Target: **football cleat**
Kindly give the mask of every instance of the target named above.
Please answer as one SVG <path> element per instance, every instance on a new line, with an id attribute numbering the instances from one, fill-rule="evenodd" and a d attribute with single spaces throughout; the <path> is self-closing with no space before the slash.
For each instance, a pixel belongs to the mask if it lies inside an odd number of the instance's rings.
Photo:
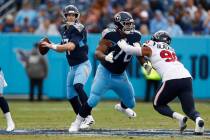
<path id="1" fill-rule="evenodd" d="M 92 116 L 93 115 L 88 115 L 81 124 L 80 129 L 87 129 L 91 127 L 95 122 Z"/>
<path id="2" fill-rule="evenodd" d="M 203 135 L 204 131 L 204 120 L 202 118 L 198 117 L 196 119 L 195 131 L 194 134 L 197 135 Z"/>
<path id="3" fill-rule="evenodd" d="M 174 119 L 178 120 L 179 124 L 180 133 L 181 133 L 186 129 L 187 125 L 186 123 L 188 119 L 187 117 L 179 113 L 175 112 L 174 112 L 172 116 Z"/>
<path id="4" fill-rule="evenodd" d="M 8 123 L 7 121 L 7 127 L 6 131 L 9 132 L 14 130 L 15 129 L 15 125 L 13 121 L 9 121 Z"/>
<path id="5" fill-rule="evenodd" d="M 81 124 L 84 120 L 84 118 L 83 118 L 79 115 L 77 115 L 76 119 L 71 125 L 69 129 L 69 132 L 78 132 L 80 128 Z"/>
<path id="6" fill-rule="evenodd" d="M 136 114 L 132 109 L 128 108 L 125 109 L 121 107 L 121 104 L 116 104 L 115 107 L 116 110 L 123 113 L 129 117 L 130 118 L 135 118 L 137 115 Z"/>
<path id="7" fill-rule="evenodd" d="M 186 123 L 188 119 L 185 115 L 184 118 L 180 121 L 179 122 L 180 133 L 181 133 L 186 129 L 187 125 Z"/>

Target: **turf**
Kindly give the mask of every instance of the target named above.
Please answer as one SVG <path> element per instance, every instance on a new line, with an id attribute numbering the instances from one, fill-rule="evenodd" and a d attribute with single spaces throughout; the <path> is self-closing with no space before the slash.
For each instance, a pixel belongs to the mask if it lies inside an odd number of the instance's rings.
<path id="1" fill-rule="evenodd" d="M 63 101 L 51 102 L 32 102 L 34 103 L 23 101 L 24 102 L 16 101 L 9 101 L 11 112 L 15 121 L 17 129 L 68 129 L 71 123 L 75 118 L 75 116 L 68 102 Z M 121 113 L 115 111 L 113 107 L 117 102 L 109 102 L 101 102 L 93 111 L 93 115 L 96 122 L 93 128 L 98 129 L 98 128 L 115 129 L 177 129 L 178 125 L 176 121 L 172 119 L 164 117 L 154 111 L 151 103 L 146 103 L 138 102 L 134 110 L 135 110 L 137 114 L 137 118 L 133 119 L 129 119 Z M 71 139 L 75 140 L 84 139 L 82 140 L 90 139 L 91 136 L 83 137 L 85 136 L 69 136 L 59 135 L 55 136 L 45 135 L 38 136 L 28 135 L 0 135 L 0 139 L 11 139 L 16 140 L 21 139 L 28 139 L 32 140 L 37 139 L 52 139 L 52 140 L 56 139 L 63 140 L 71 138 Z M 209 114 L 210 110 L 210 103 L 204 102 L 197 102 L 196 106 L 205 120 L 205 128 L 209 130 L 210 122 L 209 120 L 210 118 Z M 114 140 L 123 139 L 155 139 L 159 140 L 170 139 L 183 139 L 183 137 L 173 137 L 175 136 L 167 137 L 155 137 L 157 136 L 149 137 L 97 137 L 91 137 L 94 140 L 99 139 L 101 140 L 106 139 L 116 139 Z M 172 103 L 171 105 L 174 110 L 181 112 L 181 107 L 179 103 Z M 5 129 L 6 124 L 3 117 L 0 117 L 1 123 L 0 125 L 1 129 Z M 184 139 L 210 139 L 210 137 L 194 137 L 190 138 L 185 136 Z M 188 123 L 188 129 L 194 129 L 194 123 L 189 120 Z"/>

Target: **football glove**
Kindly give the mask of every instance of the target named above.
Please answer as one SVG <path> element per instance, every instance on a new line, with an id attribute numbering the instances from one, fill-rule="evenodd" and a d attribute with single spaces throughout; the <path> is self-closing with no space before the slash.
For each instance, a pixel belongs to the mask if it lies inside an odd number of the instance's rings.
<path id="1" fill-rule="evenodd" d="M 113 57 L 114 51 L 111 52 L 107 55 L 105 57 L 105 61 L 112 63 L 114 62 Z"/>
<path id="2" fill-rule="evenodd" d="M 145 69 L 148 75 L 150 75 L 150 74 L 152 70 L 152 66 L 150 65 L 148 64 L 150 63 L 145 62 L 143 65 L 143 66 Z"/>

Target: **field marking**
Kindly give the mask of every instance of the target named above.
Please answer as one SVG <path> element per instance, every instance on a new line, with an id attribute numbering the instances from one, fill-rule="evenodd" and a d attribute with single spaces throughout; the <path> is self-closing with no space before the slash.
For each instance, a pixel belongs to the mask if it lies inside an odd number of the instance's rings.
<path id="1" fill-rule="evenodd" d="M 70 133 L 69 133 L 67 129 L 18 129 L 11 132 L 7 132 L 4 130 L 0 130 L 0 135 L 65 135 L 84 136 L 145 136 L 160 137 L 171 136 L 190 137 L 194 136 L 197 137 L 206 137 L 210 138 L 210 130 L 206 130 L 203 136 L 197 136 L 193 134 L 194 130 L 190 129 L 188 129 L 181 134 L 180 134 L 178 130 L 174 129 L 96 129 L 82 130 L 78 132 Z"/>

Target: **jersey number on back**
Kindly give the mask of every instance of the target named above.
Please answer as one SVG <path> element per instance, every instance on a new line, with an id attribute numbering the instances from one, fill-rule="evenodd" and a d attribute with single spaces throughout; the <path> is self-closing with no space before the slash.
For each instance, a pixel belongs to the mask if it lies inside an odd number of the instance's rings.
<path id="1" fill-rule="evenodd" d="M 166 50 L 162 50 L 160 53 L 160 57 L 166 60 L 164 61 L 167 62 L 175 62 L 177 59 L 176 54 L 173 52 L 168 51 Z"/>

